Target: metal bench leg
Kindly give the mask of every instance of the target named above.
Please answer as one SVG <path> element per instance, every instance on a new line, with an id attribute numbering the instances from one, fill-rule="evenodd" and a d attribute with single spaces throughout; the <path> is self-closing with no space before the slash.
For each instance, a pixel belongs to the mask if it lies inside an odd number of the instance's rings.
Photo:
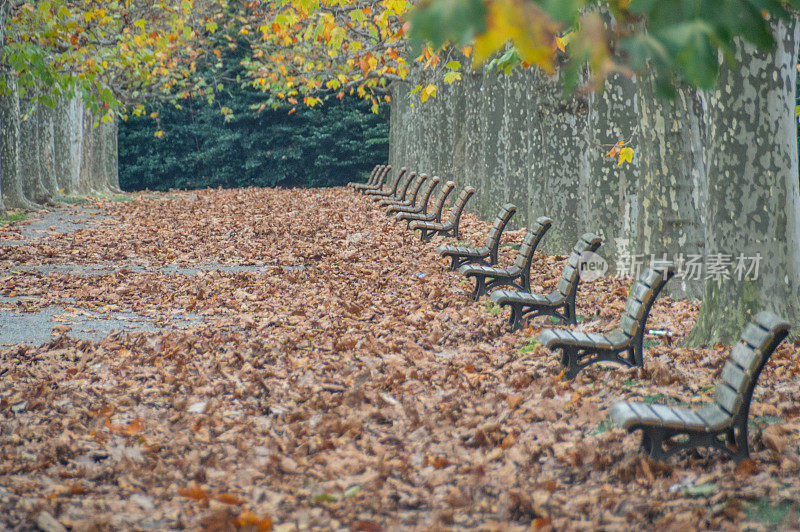
<path id="1" fill-rule="evenodd" d="M 481 276 L 475 276 L 476 282 L 475 288 L 472 297 L 473 301 L 477 301 L 480 297 L 486 293 L 485 277 Z"/>
<path id="2" fill-rule="evenodd" d="M 509 322 L 512 331 L 516 331 L 521 327 L 521 323 L 522 309 L 521 305 L 511 305 L 511 314 L 509 318 Z"/>

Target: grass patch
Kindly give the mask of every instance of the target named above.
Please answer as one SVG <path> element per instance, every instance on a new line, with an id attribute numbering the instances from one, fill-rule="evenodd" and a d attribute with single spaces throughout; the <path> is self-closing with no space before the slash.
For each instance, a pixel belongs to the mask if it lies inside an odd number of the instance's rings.
<path id="1" fill-rule="evenodd" d="M 598 424 L 598 426 L 590 433 L 593 435 L 599 435 L 612 429 L 616 426 L 611 419 L 612 418 L 607 418 Z"/>
<path id="2" fill-rule="evenodd" d="M 86 198 L 81 196 L 66 195 L 57 196 L 51 199 L 56 203 L 72 205 L 77 205 L 86 203 Z"/>
<path id="3" fill-rule="evenodd" d="M 585 320 L 585 316 L 581 314 L 577 314 L 576 317 L 576 321 L 579 323 L 583 322 Z"/>
<path id="4" fill-rule="evenodd" d="M 640 380 L 634 379 L 628 379 L 623 382 L 623 386 L 628 387 L 633 387 L 640 386 L 641 384 Z"/>
<path id="5" fill-rule="evenodd" d="M 22 211 L 14 212 L 9 215 L 4 217 L 0 217 L 0 226 L 3 226 L 12 224 L 26 219 L 27 213 Z"/>
<path id="6" fill-rule="evenodd" d="M 650 404 L 657 403 L 663 403 L 667 397 L 662 394 L 658 393 L 656 394 L 650 395 L 643 397 L 643 402 Z"/>
<path id="7" fill-rule="evenodd" d="M 768 498 L 764 498 L 746 506 L 744 510 L 748 520 L 755 521 L 771 525 L 779 525 L 783 524 L 789 514 L 800 509 L 799 505 L 794 505 L 790 502 L 786 501 L 774 504 Z"/>
<path id="8" fill-rule="evenodd" d="M 534 338 L 530 340 L 530 341 L 519 348 L 519 352 L 522 353 L 527 353 L 532 352 L 537 345 L 539 345 L 539 341 Z"/>
<path id="9" fill-rule="evenodd" d="M 642 345 L 644 350 L 649 349 L 660 345 L 660 342 L 656 340 L 651 340 L 647 339 L 645 340 L 644 340 Z"/>
<path id="10" fill-rule="evenodd" d="M 491 300 L 487 300 L 486 302 L 485 309 L 488 314 L 495 316 L 500 315 L 502 311 L 501 307 L 494 304 Z"/>
<path id="11" fill-rule="evenodd" d="M 750 416 L 748 420 L 748 427 L 752 429 L 763 427 L 777 423 L 778 423 L 782 420 L 778 417 L 767 415 L 762 415 L 760 416 Z"/>

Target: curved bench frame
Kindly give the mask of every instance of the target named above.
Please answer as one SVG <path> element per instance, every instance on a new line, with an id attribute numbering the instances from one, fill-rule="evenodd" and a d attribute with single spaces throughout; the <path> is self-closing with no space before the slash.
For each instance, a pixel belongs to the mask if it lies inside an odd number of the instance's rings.
<path id="1" fill-rule="evenodd" d="M 693 409 L 635 402 L 620 402 L 612 407 L 611 418 L 630 432 L 642 430 L 641 448 L 654 459 L 661 460 L 687 449 L 698 447 L 715 448 L 727 454 L 737 462 L 749 457 L 748 426 L 749 411 L 754 390 L 761 372 L 772 353 L 788 334 L 790 325 L 775 314 L 768 312 L 759 312 L 745 328 L 738 343 L 734 346 L 722 370 L 721 379 L 715 390 L 714 401 Z M 685 441 L 675 441 L 679 436 Z"/>

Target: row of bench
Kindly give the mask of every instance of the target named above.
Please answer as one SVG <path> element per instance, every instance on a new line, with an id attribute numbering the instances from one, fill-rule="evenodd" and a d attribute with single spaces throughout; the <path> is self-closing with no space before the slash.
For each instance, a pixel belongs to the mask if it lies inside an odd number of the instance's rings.
<path id="1" fill-rule="evenodd" d="M 630 432 L 642 430 L 642 449 L 657 460 L 690 447 L 704 446 L 717 448 L 729 454 L 737 461 L 749 456 L 747 419 L 753 392 L 759 376 L 770 355 L 787 335 L 790 327 L 786 321 L 769 312 L 760 312 L 747 325 L 725 364 L 712 402 L 693 408 L 627 401 L 618 403 L 611 408 L 611 419 Z M 512 309 L 508 322 L 513 330 L 519 329 L 523 319 L 547 315 L 556 317 L 573 326 L 577 324 L 576 299 L 583 260 L 602 245 L 602 238 L 592 233 L 582 234 L 573 248 L 554 291 L 547 294 L 533 293 L 529 282 L 533 254 L 553 223 L 548 217 L 539 217 L 526 234 L 512 266 L 497 267 L 501 235 L 516 211 L 516 207 L 510 203 L 503 206 L 493 223 L 484 246 L 475 248 L 443 245 L 437 249 L 439 254 L 450 259 L 450 268 L 476 280 L 472 296 L 475 300 L 488 293 L 495 304 Z M 544 329 L 536 337 L 547 348 L 559 351 L 566 378 L 574 378 L 581 369 L 602 360 L 629 366 L 644 367 L 643 342 L 648 317 L 654 302 L 675 271 L 671 264 L 659 268 L 645 269 L 633 285 L 617 328 L 606 334 L 580 332 L 572 329 Z M 472 186 L 465 188 L 454 205 L 449 220 L 443 224 L 441 218 L 445 201 L 454 187 L 452 180 L 447 182 L 429 210 L 428 201 L 440 178 L 400 170 L 390 186 L 384 186 L 392 166 L 378 165 L 373 170 L 369 180 L 364 184 L 349 183 L 354 190 L 374 197 L 388 212 L 407 222 L 409 229 L 420 229 L 423 242 L 437 234 L 457 238 L 459 222 L 467 201 L 474 193 Z"/>

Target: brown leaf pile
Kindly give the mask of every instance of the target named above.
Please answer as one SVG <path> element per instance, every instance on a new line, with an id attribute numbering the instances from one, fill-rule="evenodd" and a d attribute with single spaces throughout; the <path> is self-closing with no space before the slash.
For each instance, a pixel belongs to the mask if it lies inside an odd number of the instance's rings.
<path id="1" fill-rule="evenodd" d="M 75 309 L 132 311 L 165 319 L 190 311 L 202 315 L 202 324 L 182 332 L 114 334 L 99 342 L 77 341 L 60 331 L 47 346 L 4 348 L 0 361 L 0 524 L 12 528 L 67 526 L 75 530 L 147 529 L 272 530 L 318 529 L 387 530 L 404 528 L 557 529 L 643 529 L 768 527 L 777 511 L 787 527 L 798 527 L 800 395 L 795 347 L 786 345 L 772 357 L 757 389 L 751 416 L 752 459 L 737 466 L 714 452 L 698 451 L 658 464 L 638 453 L 638 439 L 610 426 L 606 415 L 611 404 L 625 397 L 691 404 L 708 399 L 726 353 L 724 346 L 701 350 L 678 348 L 696 318 L 696 304 L 661 298 L 656 304 L 648 326 L 669 331 L 670 342 L 651 336 L 644 371 L 603 365 L 586 369 L 572 382 L 561 380 L 558 359 L 529 336 L 551 322 L 542 319 L 520 333 L 508 333 L 504 317 L 484 301 L 470 302 L 471 286 L 434 253 L 439 241 L 425 244 L 374 207 L 372 202 L 345 189 L 305 190 L 245 189 L 142 196 L 125 203 L 97 202 L 107 215 L 89 228 L 2 250 L 2 267 L 49 264 L 109 264 L 117 271 L 100 275 L 2 273 L 0 294 L 26 297 L 29 310 L 67 301 Z M 626 281 L 603 279 L 581 285 L 579 310 L 586 330 L 613 329 L 627 293 Z M 565 257 L 535 257 L 534 290 L 553 289 Z M 163 265 L 193 266 L 211 264 L 260 266 L 259 271 L 202 270 L 193 276 L 165 274 Z M 464 241 L 481 243 L 489 225 L 467 215 Z M 518 233 L 505 236 L 508 244 L 522 239 Z M 514 250 L 506 248 L 503 260 L 512 260 Z"/>

